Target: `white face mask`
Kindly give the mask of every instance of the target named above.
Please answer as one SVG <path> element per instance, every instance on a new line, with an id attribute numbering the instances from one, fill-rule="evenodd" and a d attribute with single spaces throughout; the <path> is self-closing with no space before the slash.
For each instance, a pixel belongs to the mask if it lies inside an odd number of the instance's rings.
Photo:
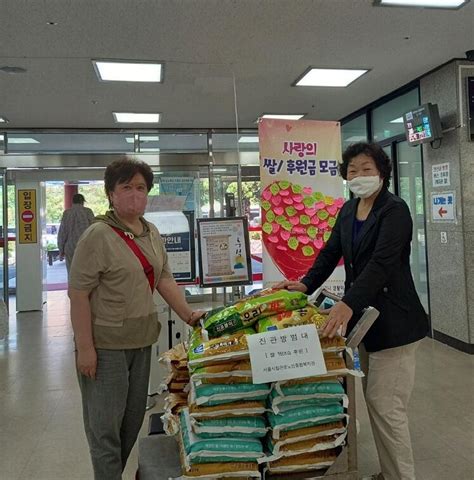
<path id="1" fill-rule="evenodd" d="M 382 181 L 379 176 L 360 176 L 348 181 L 349 189 L 358 197 L 363 198 L 367 198 L 374 194 L 381 187 Z"/>

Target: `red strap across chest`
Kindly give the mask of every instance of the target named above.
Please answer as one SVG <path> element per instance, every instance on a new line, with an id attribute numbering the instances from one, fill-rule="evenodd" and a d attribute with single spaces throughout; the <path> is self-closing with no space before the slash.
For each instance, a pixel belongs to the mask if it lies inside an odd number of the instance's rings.
<path id="1" fill-rule="evenodd" d="M 127 233 L 120 229 L 115 227 L 111 227 L 125 242 L 139 260 L 143 268 L 143 270 L 148 280 L 152 292 L 153 294 L 154 289 L 155 279 L 153 266 L 150 263 L 134 240 Z"/>

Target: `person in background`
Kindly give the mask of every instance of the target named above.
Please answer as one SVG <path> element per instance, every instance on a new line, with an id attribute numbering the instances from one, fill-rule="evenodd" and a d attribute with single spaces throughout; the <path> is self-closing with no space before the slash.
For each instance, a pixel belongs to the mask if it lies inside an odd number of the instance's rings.
<path id="1" fill-rule="evenodd" d="M 66 268 L 69 273 L 73 256 L 79 239 L 84 232 L 92 223 L 94 219 L 94 215 L 91 209 L 84 207 L 85 199 L 82 194 L 74 194 L 72 200 L 72 207 L 64 211 L 61 221 L 58 234 L 58 245 L 60 260 L 66 260 Z"/>
<path id="2" fill-rule="evenodd" d="M 407 414 L 407 409 L 415 378 L 415 354 L 420 342 L 428 333 L 428 319 L 416 291 L 410 268 L 410 255 L 413 226 L 409 208 L 403 200 L 389 192 L 391 162 L 381 147 L 375 144 L 359 143 L 351 146 L 344 152 L 340 172 L 356 198 L 345 203 L 339 215 L 330 238 L 311 268 L 300 282 L 281 282 L 277 287 L 311 294 L 325 283 L 343 256 L 346 276 L 344 298 L 330 310 L 322 335 L 332 337 L 340 330 L 343 336 L 352 329 L 365 307 L 372 306 L 379 310 L 380 315 L 366 335 L 360 348 L 361 366 L 365 374 L 364 392 L 382 473 L 372 478 L 388 480 L 415 480 L 415 470 Z"/>
<path id="3" fill-rule="evenodd" d="M 153 172 L 146 163 L 126 158 L 112 163 L 105 170 L 105 191 L 112 209 L 97 219 L 82 236 L 77 246 L 70 271 L 69 294 L 71 305 L 71 319 L 75 338 L 77 371 L 82 398 L 84 426 L 90 450 L 95 480 L 120 480 L 128 458 L 142 425 L 146 409 L 152 345 L 157 341 L 161 329 L 152 295 L 156 289 L 183 321 L 192 326 L 204 312 L 193 312 L 175 281 L 171 272 L 164 244 L 156 227 L 143 218 L 149 192 L 153 185 Z"/>

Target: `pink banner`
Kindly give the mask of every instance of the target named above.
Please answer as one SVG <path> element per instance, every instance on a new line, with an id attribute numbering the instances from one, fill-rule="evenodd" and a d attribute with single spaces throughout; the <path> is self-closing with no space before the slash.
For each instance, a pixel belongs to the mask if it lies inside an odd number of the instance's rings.
<path id="1" fill-rule="evenodd" d="M 329 239 L 338 214 L 344 202 L 342 178 L 337 174 L 341 155 L 340 123 L 336 122 L 327 122 L 306 120 L 292 121 L 264 119 L 259 122 L 260 168 L 262 187 L 261 205 L 262 209 L 263 261 L 263 277 L 266 287 L 285 278 L 291 280 L 300 280 L 311 266 Z M 326 286 L 335 293 L 342 293 L 344 274 L 342 267 L 338 267 Z"/>

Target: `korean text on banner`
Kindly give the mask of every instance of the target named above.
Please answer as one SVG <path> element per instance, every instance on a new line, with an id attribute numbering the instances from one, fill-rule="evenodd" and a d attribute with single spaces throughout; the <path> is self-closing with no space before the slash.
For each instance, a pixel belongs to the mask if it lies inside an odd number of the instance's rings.
<path id="1" fill-rule="evenodd" d="M 37 243 L 37 217 L 36 194 L 36 189 L 23 189 L 17 191 L 18 209 L 18 228 L 19 244 L 33 244 Z"/>
<path id="2" fill-rule="evenodd" d="M 260 168 L 262 187 L 261 205 L 262 209 L 263 262 L 264 282 L 268 286 L 285 278 L 289 280 L 300 280 L 310 268 L 329 239 L 338 214 L 344 202 L 342 180 L 338 173 L 338 167 L 341 157 L 340 123 L 336 122 L 306 121 L 292 121 L 264 119 L 259 122 Z M 326 284 L 326 288 L 341 296 L 343 292 L 344 269 L 339 265 L 333 275 Z"/>
<path id="3" fill-rule="evenodd" d="M 252 372 L 253 383 L 258 384 L 313 376 L 324 375 L 327 371 L 316 327 L 315 325 L 304 325 L 258 334 L 248 335 L 247 339 L 249 350 Z"/>

